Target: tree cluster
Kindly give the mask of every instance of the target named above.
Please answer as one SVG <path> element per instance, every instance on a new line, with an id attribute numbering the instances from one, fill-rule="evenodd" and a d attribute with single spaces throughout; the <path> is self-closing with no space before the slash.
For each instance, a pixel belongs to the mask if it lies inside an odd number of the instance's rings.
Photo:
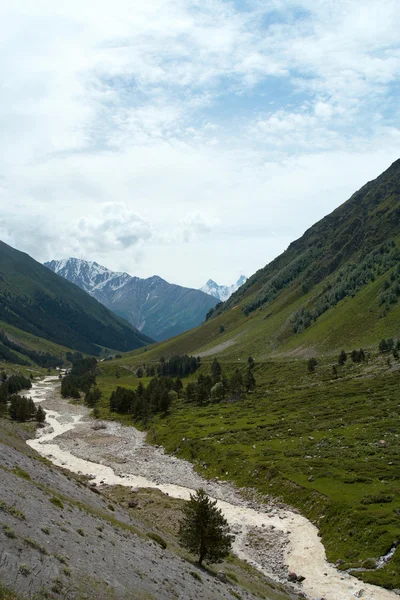
<path id="1" fill-rule="evenodd" d="M 385 315 L 392 304 L 396 303 L 400 292 L 400 251 L 392 240 L 381 245 L 355 264 L 350 262 L 343 266 L 335 277 L 328 282 L 314 308 L 302 308 L 296 312 L 292 320 L 293 333 L 300 333 L 311 325 L 321 315 L 346 297 L 353 297 L 363 287 L 395 266 L 390 276 L 384 283 L 384 289 L 379 299 L 379 303 L 382 307 L 381 316 Z"/>
<path id="2" fill-rule="evenodd" d="M 255 365 L 254 359 L 250 356 L 248 360 L 246 373 L 243 375 L 237 367 L 229 379 L 223 372 L 220 364 L 215 358 L 211 365 L 211 375 L 206 375 L 200 374 L 195 382 L 189 382 L 185 390 L 185 399 L 189 402 L 194 402 L 200 405 L 210 401 L 217 402 L 221 401 L 227 398 L 234 399 L 238 399 L 242 397 L 244 391 L 249 392 L 255 388 L 256 382 L 252 371 Z"/>
<path id="3" fill-rule="evenodd" d="M 287 265 L 281 269 L 274 275 L 268 279 L 267 283 L 263 286 L 257 296 L 244 307 L 243 311 L 246 316 L 263 305 L 274 300 L 282 290 L 291 285 L 298 276 L 303 273 L 320 254 L 320 250 L 314 248 L 305 250 L 302 254 L 295 258 Z"/>
<path id="4" fill-rule="evenodd" d="M 6 373 L 2 372 L 1 376 L 0 395 L 0 413 L 4 414 L 8 413 L 11 419 L 22 422 L 34 419 L 39 423 L 45 422 L 45 412 L 41 406 L 36 407 L 32 399 L 18 394 L 19 391 L 32 388 L 31 380 L 20 374 L 7 377 Z"/>
<path id="5" fill-rule="evenodd" d="M 46 414 L 42 407 L 40 405 L 36 407 L 32 399 L 16 394 L 9 397 L 9 406 L 8 411 L 11 419 L 23 422 L 35 419 L 39 423 L 44 423 Z"/>
<path id="6" fill-rule="evenodd" d="M 96 381 L 97 359 L 90 357 L 88 358 L 76 358 L 73 363 L 72 369 L 63 377 L 61 385 L 61 395 L 64 397 L 71 397 L 76 399 L 80 398 L 80 392 L 82 391 L 87 395 Z"/>
<path id="7" fill-rule="evenodd" d="M 163 357 L 161 357 L 157 365 L 144 365 L 135 372 L 140 379 L 145 374 L 147 378 L 156 376 L 161 377 L 186 377 L 196 372 L 196 370 L 200 367 L 201 361 L 200 357 L 196 357 L 187 355 L 176 355 L 167 360 Z"/>
<path id="8" fill-rule="evenodd" d="M 134 419 L 140 419 L 146 422 L 152 416 L 158 413 L 166 414 L 171 406 L 172 402 L 182 394 L 183 386 L 181 379 L 177 377 L 174 379 L 170 377 L 153 377 L 146 388 L 140 381 L 137 390 L 131 390 L 120 386 L 110 395 L 110 410 L 122 414 L 131 414 Z"/>
<path id="9" fill-rule="evenodd" d="M 396 344 L 393 338 L 389 338 L 387 339 L 383 339 L 379 342 L 379 346 L 378 347 L 380 352 L 383 353 L 391 352 L 395 349 L 399 350 L 400 348 L 400 340 L 397 340 Z"/>
<path id="10" fill-rule="evenodd" d="M 4 353 L 7 348 L 20 354 L 26 356 L 42 368 L 54 368 L 63 364 L 63 360 L 48 353 L 42 352 L 38 352 L 9 339 L 6 335 L 5 332 L 0 330 L 0 341 L 3 352 L 3 359 L 4 357 Z M 15 363 L 17 358 L 17 364 L 30 364 L 14 354 L 14 358 L 8 359 Z"/>

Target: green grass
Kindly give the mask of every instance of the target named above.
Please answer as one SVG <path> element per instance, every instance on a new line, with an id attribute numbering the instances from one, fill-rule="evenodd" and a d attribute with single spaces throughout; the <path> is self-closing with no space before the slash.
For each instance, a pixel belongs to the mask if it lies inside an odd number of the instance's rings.
<path id="1" fill-rule="evenodd" d="M 400 448 L 398 440 L 400 407 L 398 392 L 400 381 L 400 364 L 392 358 L 392 369 L 387 366 L 387 355 L 374 355 L 367 363 L 355 364 L 349 360 L 343 367 L 338 367 L 338 379 L 332 379 L 332 365 L 335 361 L 328 357 L 320 357 L 315 373 L 308 373 L 306 360 L 272 359 L 256 364 L 254 372 L 257 383 L 256 391 L 239 401 L 197 406 L 178 399 L 167 417 L 158 417 L 151 422 L 149 438 L 155 443 L 163 445 L 168 451 L 193 462 L 198 470 L 206 476 L 234 481 L 240 487 L 253 487 L 264 494 L 277 497 L 297 508 L 319 526 L 329 561 L 343 560 L 343 568 L 357 567 L 368 558 L 376 558 L 386 553 L 399 535 L 400 490 L 399 479 Z M 364 580 L 389 587 L 400 587 L 400 554 L 398 550 L 389 564 L 379 571 L 356 574 Z M 109 372 L 98 379 L 104 393 L 102 413 L 107 417 L 107 394 L 112 388 L 112 376 Z M 140 380 L 128 373 L 121 378 L 128 387 L 135 388 Z M 237 364 L 221 360 L 225 372 L 230 373 Z M 211 359 L 204 359 L 201 371 L 207 373 Z M 130 415 L 122 418 L 125 423 L 132 423 Z M 381 448 L 379 442 L 382 438 L 388 444 Z"/>

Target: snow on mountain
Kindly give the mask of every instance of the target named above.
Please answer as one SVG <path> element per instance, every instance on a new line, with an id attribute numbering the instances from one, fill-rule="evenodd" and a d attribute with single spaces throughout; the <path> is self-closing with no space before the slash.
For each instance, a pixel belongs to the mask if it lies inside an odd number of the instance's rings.
<path id="1" fill-rule="evenodd" d="M 247 277 L 241 275 L 237 282 L 229 286 L 219 285 L 214 281 L 210 279 L 207 282 L 200 290 L 219 299 L 219 300 L 223 302 L 227 300 L 237 289 L 247 281 Z"/>
<path id="2" fill-rule="evenodd" d="M 130 277 L 127 273 L 118 272 L 114 272 L 93 261 L 87 261 L 71 257 L 67 259 L 49 261 L 44 265 L 56 273 L 74 283 L 90 294 L 95 295 L 95 291 L 103 289 L 105 286 L 109 286 L 112 291 L 118 290 L 126 284 Z"/>
<path id="3" fill-rule="evenodd" d="M 46 267 L 80 287 L 110 309 L 127 320 L 133 325 L 153 339 L 160 340 L 176 335 L 199 325 L 203 322 L 208 311 L 216 305 L 217 301 L 214 295 L 168 283 L 157 275 L 144 279 L 133 277 L 123 272 L 114 272 L 95 262 L 72 258 L 60 260 L 55 260 L 44 263 Z"/>

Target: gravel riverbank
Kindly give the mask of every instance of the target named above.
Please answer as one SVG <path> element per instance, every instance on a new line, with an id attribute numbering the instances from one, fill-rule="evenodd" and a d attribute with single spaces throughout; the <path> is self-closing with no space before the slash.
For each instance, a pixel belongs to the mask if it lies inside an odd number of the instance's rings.
<path id="1" fill-rule="evenodd" d="M 47 412 L 47 425 L 40 433 L 40 438 L 27 442 L 33 447 L 56 464 L 90 476 L 96 485 L 121 485 L 135 487 L 157 488 L 163 492 L 177 498 L 188 499 L 192 491 L 202 486 L 209 495 L 216 499 L 236 536 L 233 550 L 237 555 L 257 567 L 261 572 L 279 582 L 287 583 L 289 571 L 305 578 L 302 582 L 291 584 L 292 590 L 304 593 L 309 599 L 344 600 L 361 596 L 366 600 L 393 600 L 398 597 L 393 592 L 365 584 L 348 574 L 339 571 L 326 561 L 324 549 L 315 526 L 302 516 L 277 503 L 267 504 L 246 500 L 234 486 L 221 482 L 203 480 L 188 462 L 166 454 L 162 448 L 149 445 L 145 440 L 145 434 L 132 427 L 126 427 L 114 422 L 97 422 L 90 419 L 88 409 L 80 405 L 72 404 L 59 397 L 57 379 L 49 377 L 34 385 L 31 398 L 41 403 Z"/>

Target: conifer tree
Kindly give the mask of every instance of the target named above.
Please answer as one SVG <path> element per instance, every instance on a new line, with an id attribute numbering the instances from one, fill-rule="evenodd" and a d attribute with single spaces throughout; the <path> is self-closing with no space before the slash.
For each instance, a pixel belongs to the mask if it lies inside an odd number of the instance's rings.
<path id="1" fill-rule="evenodd" d="M 39 405 L 36 410 L 36 419 L 37 423 L 42 424 L 45 422 L 46 417 L 46 413 L 42 407 L 43 406 Z"/>
<path id="2" fill-rule="evenodd" d="M 190 495 L 190 500 L 185 506 L 183 510 L 183 518 L 180 524 L 179 536 L 181 544 L 191 552 L 197 555 L 199 566 L 205 559 L 211 563 L 218 563 L 229 554 L 234 538 L 230 533 L 228 523 L 222 514 L 221 510 L 216 507 L 217 502 L 210 499 L 201 487 L 195 493 Z"/>

